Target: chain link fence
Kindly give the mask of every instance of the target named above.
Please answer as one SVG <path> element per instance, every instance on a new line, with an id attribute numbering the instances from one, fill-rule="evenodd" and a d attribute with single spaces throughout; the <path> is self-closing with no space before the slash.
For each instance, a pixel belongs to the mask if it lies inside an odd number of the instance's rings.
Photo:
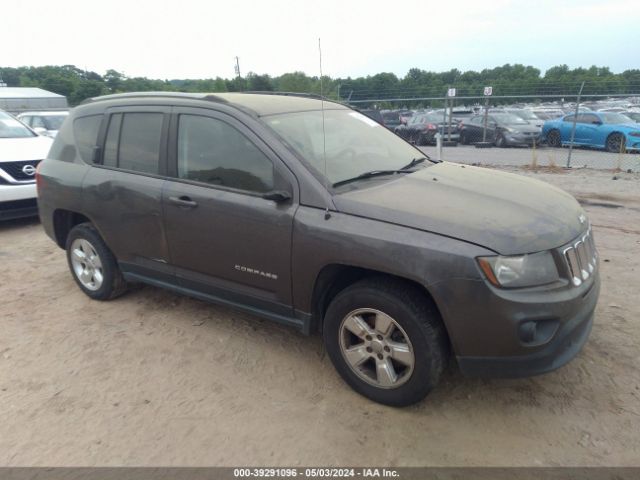
<path id="1" fill-rule="evenodd" d="M 407 140 L 413 142 L 432 157 L 467 164 L 505 165 L 556 168 L 588 168 L 618 171 L 640 172 L 640 94 L 582 94 L 583 83 L 574 94 L 493 95 L 492 87 L 485 88 L 481 95 L 461 95 L 455 87 L 448 88 L 445 95 L 426 97 L 413 96 L 397 97 L 391 92 L 377 92 L 376 97 L 347 99 L 348 103 L 368 114 L 376 113 L 386 126 Z"/>

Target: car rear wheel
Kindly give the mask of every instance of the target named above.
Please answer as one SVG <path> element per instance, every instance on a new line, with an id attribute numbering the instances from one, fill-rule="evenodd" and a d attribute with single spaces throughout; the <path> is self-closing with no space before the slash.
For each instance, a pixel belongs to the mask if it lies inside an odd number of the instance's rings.
<path id="1" fill-rule="evenodd" d="M 617 153 L 625 152 L 626 148 L 626 144 L 625 139 L 623 135 L 619 133 L 613 133 L 607 138 L 606 145 L 606 149 L 608 152 Z"/>
<path id="2" fill-rule="evenodd" d="M 449 349 L 447 336 L 437 310 L 418 289 L 410 285 L 383 278 L 362 280 L 339 293 L 331 303 L 326 313 L 323 328 L 324 343 L 330 359 L 341 376 L 355 391 L 374 401 L 391 406 L 406 406 L 422 400 L 437 383 L 448 359 Z"/>
<path id="3" fill-rule="evenodd" d="M 126 291 L 126 283 L 121 273 L 114 256 L 93 226 L 89 223 L 84 223 L 76 226 L 70 231 L 66 243 L 66 250 L 69 267 L 74 279 L 82 291 L 92 299 L 101 300 L 106 300 L 115 298 Z"/>
<path id="4" fill-rule="evenodd" d="M 560 132 L 557 130 L 551 130 L 547 135 L 547 143 L 550 147 L 554 147 L 557 148 L 561 147 L 561 139 Z"/>

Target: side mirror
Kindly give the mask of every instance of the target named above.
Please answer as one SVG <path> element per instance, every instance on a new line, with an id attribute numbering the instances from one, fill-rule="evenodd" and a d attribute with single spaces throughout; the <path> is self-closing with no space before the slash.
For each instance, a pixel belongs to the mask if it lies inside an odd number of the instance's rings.
<path id="1" fill-rule="evenodd" d="M 597 125 L 602 125 L 602 121 L 598 120 L 595 120 L 591 122 L 592 124 Z"/>
<path id="2" fill-rule="evenodd" d="M 41 127 L 36 127 L 32 129 L 37 133 L 37 134 L 42 136 L 47 134 L 47 130 L 45 128 Z"/>
<path id="3" fill-rule="evenodd" d="M 282 190 L 273 190 L 262 194 L 262 198 L 273 201 L 277 203 L 281 203 L 290 200 L 291 196 L 289 192 Z"/>

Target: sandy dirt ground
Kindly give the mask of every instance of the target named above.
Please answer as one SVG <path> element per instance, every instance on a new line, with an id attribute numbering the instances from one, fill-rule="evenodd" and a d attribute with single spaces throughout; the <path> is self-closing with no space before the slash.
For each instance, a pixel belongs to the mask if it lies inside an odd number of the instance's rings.
<path id="1" fill-rule="evenodd" d="M 335 373 L 318 336 L 306 337 L 290 329 L 246 315 L 149 287 L 141 288 L 109 303 L 91 301 L 77 288 L 68 272 L 64 253 L 48 239 L 36 220 L 4 222 L 0 231 L 0 465 L 92 466 L 97 465 L 381 465 L 404 466 L 491 465 L 496 466 L 639 465 L 640 457 L 640 174 L 620 174 L 616 181 L 610 172 L 579 170 L 568 173 L 534 172 L 513 168 L 516 173 L 532 175 L 561 187 L 580 198 L 590 215 L 601 256 L 602 290 L 591 339 L 578 357 L 566 367 L 544 376 L 519 380 L 473 380 L 463 377 L 452 364 L 439 387 L 424 401 L 406 409 L 395 409 L 377 405 L 351 391 Z"/>

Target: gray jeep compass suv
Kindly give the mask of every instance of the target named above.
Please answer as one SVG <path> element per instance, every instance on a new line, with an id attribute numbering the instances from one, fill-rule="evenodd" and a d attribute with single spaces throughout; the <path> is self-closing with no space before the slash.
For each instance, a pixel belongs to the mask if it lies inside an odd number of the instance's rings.
<path id="1" fill-rule="evenodd" d="M 573 359 L 587 340 L 599 291 L 598 260 L 590 225 L 580 205 L 569 195 L 545 183 L 491 170 L 429 160 L 422 152 L 367 117 L 339 103 L 293 95 L 145 93 L 107 96 L 89 100 L 71 112 L 37 173 L 39 211 L 45 231 L 67 254 L 70 270 L 79 287 L 91 298 L 107 301 L 123 293 L 130 282 L 141 282 L 233 307 L 292 326 L 308 334 L 320 331 L 332 362 L 345 381 L 358 392 L 380 403 L 401 406 L 421 400 L 436 384 L 452 353 L 466 375 L 517 377 L 549 372 Z"/>

